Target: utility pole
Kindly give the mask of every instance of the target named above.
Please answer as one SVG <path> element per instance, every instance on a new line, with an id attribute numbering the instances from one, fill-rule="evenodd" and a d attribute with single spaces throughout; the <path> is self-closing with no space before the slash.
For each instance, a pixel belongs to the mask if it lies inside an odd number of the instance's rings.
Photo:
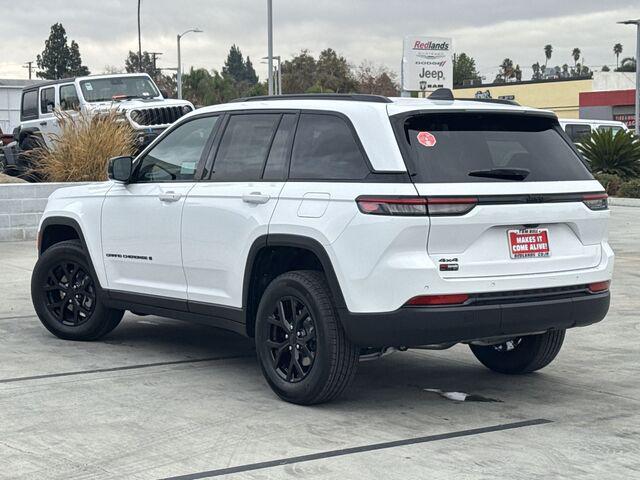
<path id="1" fill-rule="evenodd" d="M 636 135 L 640 136 L 640 18 L 635 20 L 630 20 L 618 22 L 620 24 L 635 25 L 637 30 L 636 51 L 636 67 L 635 71 L 636 75 L 635 102 L 635 129 Z"/>
<path id="2" fill-rule="evenodd" d="M 141 4 L 141 0 L 138 0 L 137 13 L 138 40 L 138 72 L 141 73 L 142 71 L 142 58 L 141 37 L 141 19 L 140 14 Z"/>
<path id="3" fill-rule="evenodd" d="M 158 73 L 159 73 L 157 67 L 157 58 L 164 53 L 160 52 L 149 52 L 149 55 L 151 55 L 153 67 L 154 75 Z"/>
<path id="4" fill-rule="evenodd" d="M 27 61 L 23 67 L 28 69 L 28 78 L 31 79 L 32 79 L 32 74 L 33 66 L 32 68 L 33 61 Z"/>
<path id="5" fill-rule="evenodd" d="M 273 65 L 273 29 L 272 6 L 272 0 L 267 0 L 268 33 L 268 76 L 268 94 L 273 96 L 274 90 Z"/>

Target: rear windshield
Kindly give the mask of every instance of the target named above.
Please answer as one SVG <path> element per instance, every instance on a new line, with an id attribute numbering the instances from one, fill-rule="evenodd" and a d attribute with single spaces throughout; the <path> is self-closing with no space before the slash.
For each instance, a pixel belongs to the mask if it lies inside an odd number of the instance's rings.
<path id="1" fill-rule="evenodd" d="M 404 123 L 404 137 L 410 154 L 409 167 L 413 170 L 415 183 L 449 183 L 524 181 L 528 182 L 545 181 L 589 180 L 593 178 L 584 164 L 560 134 L 560 125 L 553 118 L 513 114 L 479 113 L 452 113 L 422 114 L 408 117 Z"/>

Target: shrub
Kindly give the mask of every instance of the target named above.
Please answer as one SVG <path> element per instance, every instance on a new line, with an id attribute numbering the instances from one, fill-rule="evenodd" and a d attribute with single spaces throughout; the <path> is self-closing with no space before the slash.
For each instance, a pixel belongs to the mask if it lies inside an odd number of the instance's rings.
<path id="1" fill-rule="evenodd" d="M 600 182 L 605 189 L 608 195 L 613 196 L 617 194 L 619 189 L 623 182 L 623 181 L 619 176 L 611 174 L 605 173 L 598 174 L 594 174 L 595 178 Z"/>
<path id="2" fill-rule="evenodd" d="M 636 198 L 640 198 L 640 179 L 634 179 L 623 183 L 618 192 L 619 197 Z"/>
<path id="3" fill-rule="evenodd" d="M 107 179 L 107 164 L 110 157 L 132 155 L 135 151 L 135 135 L 129 124 L 113 111 L 99 115 L 90 115 L 80 112 L 55 112 L 60 126 L 60 133 L 49 135 L 51 147 L 39 147 L 29 152 L 33 165 L 34 173 L 45 180 L 55 182 L 90 181 L 101 181 Z"/>
<path id="4" fill-rule="evenodd" d="M 616 175 L 626 180 L 640 175 L 640 140 L 632 132 L 620 131 L 614 135 L 612 130 L 594 130 L 590 136 L 576 146 L 589 163 L 593 173 L 604 173 Z"/>

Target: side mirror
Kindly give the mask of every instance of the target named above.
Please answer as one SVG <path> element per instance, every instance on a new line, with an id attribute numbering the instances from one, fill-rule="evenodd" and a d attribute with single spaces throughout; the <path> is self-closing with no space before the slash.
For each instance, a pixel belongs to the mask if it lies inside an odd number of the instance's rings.
<path id="1" fill-rule="evenodd" d="M 123 183 L 128 183 L 130 180 L 132 172 L 132 164 L 133 158 L 129 156 L 122 156 L 120 157 L 115 157 L 110 159 L 108 165 L 108 178 L 116 182 Z"/>

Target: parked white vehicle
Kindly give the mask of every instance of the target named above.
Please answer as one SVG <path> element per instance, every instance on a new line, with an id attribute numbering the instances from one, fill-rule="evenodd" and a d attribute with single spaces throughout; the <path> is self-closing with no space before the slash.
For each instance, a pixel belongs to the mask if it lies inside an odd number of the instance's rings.
<path id="1" fill-rule="evenodd" d="M 625 123 L 617 121 L 582 119 L 559 119 L 559 123 L 573 142 L 579 142 L 582 138 L 590 136 L 593 130 L 605 131 L 608 130 L 612 131 L 614 135 L 620 131 L 628 131 L 628 127 Z"/>
<path id="2" fill-rule="evenodd" d="M 60 132 L 60 126 L 55 111 L 69 112 L 72 116 L 75 112 L 82 112 L 90 116 L 102 114 L 115 110 L 128 122 L 136 132 L 136 144 L 140 151 L 145 147 L 170 125 L 184 115 L 194 110 L 194 106 L 186 100 L 165 99 L 149 75 L 143 73 L 129 74 L 97 75 L 43 82 L 25 87 L 22 93 L 20 119 L 20 126 L 14 133 L 15 144 L 5 148 L 6 168 L 17 173 L 29 166 L 21 165 L 20 153 L 34 148 L 42 143 L 51 146 L 51 136 Z"/>
<path id="3" fill-rule="evenodd" d="M 449 90 L 440 90 L 427 99 L 395 99 L 366 95 L 309 95 L 256 98 L 204 108 L 182 118 L 136 158 L 122 157 L 110 160 L 109 182 L 57 190 L 50 198 L 39 229 L 39 259 L 33 273 L 32 295 L 35 308 L 45 327 L 60 338 L 90 340 L 100 338 L 117 326 L 126 310 L 205 323 L 254 337 L 258 356 L 266 380 L 281 399 L 305 405 L 327 401 L 341 393 L 353 378 L 360 354 L 373 356 L 413 347 L 441 349 L 465 342 L 484 366 L 503 373 L 526 373 L 545 367 L 558 354 L 567 329 L 599 322 L 607 314 L 614 255 L 607 242 L 608 205 L 602 186 L 593 178 L 551 112 L 501 103 L 454 100 Z"/>

